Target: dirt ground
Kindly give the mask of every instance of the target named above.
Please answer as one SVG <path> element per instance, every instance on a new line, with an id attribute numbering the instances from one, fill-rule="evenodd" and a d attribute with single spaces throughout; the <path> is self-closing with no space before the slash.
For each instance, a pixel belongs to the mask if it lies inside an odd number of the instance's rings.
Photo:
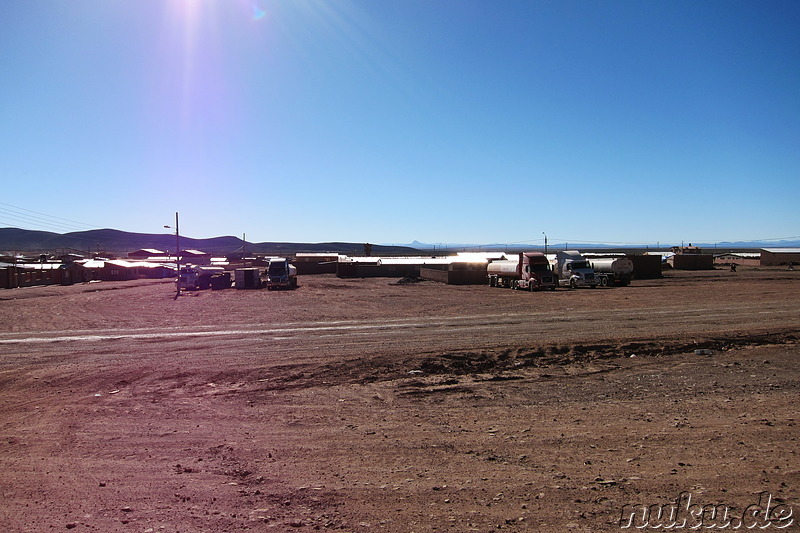
<path id="1" fill-rule="evenodd" d="M 339 279 L 329 275 L 301 277 L 297 291 L 205 291 L 174 297 L 174 284 L 146 280 L 0 291 L 0 521 L 5 531 L 193 532 L 284 531 L 620 531 L 625 510 L 691 498 L 692 504 L 730 507 L 734 518 L 752 504 L 771 505 L 773 513 L 726 525 L 743 529 L 754 520 L 774 529 L 797 530 L 800 522 L 799 392 L 800 388 L 800 271 L 742 268 L 738 271 L 669 272 L 664 279 L 635 281 L 630 287 L 530 293 L 482 286 L 449 286 L 428 282 L 400 284 L 390 279 Z M 651 514 L 642 526 L 661 530 Z"/>

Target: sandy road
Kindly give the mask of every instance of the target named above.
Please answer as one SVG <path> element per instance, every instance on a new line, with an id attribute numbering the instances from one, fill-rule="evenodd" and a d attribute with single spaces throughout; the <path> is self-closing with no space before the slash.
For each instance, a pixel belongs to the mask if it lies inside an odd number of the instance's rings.
<path id="1" fill-rule="evenodd" d="M 213 338 L 215 346 L 222 342 L 226 349 L 249 351 L 256 347 L 260 352 L 271 351 L 300 354 L 319 349 L 349 351 L 355 347 L 360 351 L 406 351 L 412 347 L 428 352 L 501 345 L 539 345 L 553 343 L 603 342 L 613 332 L 614 341 L 661 338 L 665 333 L 656 331 L 668 322 L 670 338 L 699 334 L 705 337 L 732 333 L 800 331 L 800 299 L 786 302 L 762 304 L 756 309 L 735 305 L 707 305 L 702 303 L 669 307 L 657 307 L 604 311 L 571 310 L 555 313 L 540 311 L 404 318 L 384 318 L 377 320 L 340 320 L 273 323 L 268 328 L 259 326 L 227 328 L 219 325 L 189 324 L 183 326 L 136 328 L 115 328 L 61 332 L 45 331 L 30 331 L 22 333 L 0 333 L 0 356 L 34 352 L 43 354 L 81 351 L 85 347 L 101 344 L 134 349 L 137 344 L 158 342 L 160 349 L 168 349 L 171 343 L 200 342 Z"/>

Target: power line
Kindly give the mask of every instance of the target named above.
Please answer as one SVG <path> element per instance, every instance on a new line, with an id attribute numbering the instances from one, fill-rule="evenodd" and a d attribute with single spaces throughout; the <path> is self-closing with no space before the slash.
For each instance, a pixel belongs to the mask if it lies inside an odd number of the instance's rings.
<path id="1" fill-rule="evenodd" d="M 614 245 L 637 246 L 643 246 L 648 244 L 652 244 L 652 242 L 648 243 L 636 242 L 612 241 L 597 241 L 578 239 L 571 239 L 556 237 L 548 237 L 548 241 L 562 241 L 566 243 L 571 242 L 579 244 L 605 244 Z M 668 242 L 667 240 L 662 242 Z"/>
<path id="2" fill-rule="evenodd" d="M 16 227 L 16 224 L 11 222 L 6 221 L 8 220 L 2 220 L 4 219 L 0 218 L 0 224 L 3 224 L 8 226 L 9 227 Z"/>
<path id="3" fill-rule="evenodd" d="M 11 219 L 19 223 L 30 225 L 39 226 L 65 228 L 69 230 L 74 230 L 83 229 L 78 226 L 71 224 L 68 225 L 60 222 L 54 222 L 39 216 L 24 214 L 10 211 L 0 206 L 0 213 L 7 219 Z"/>
<path id="4" fill-rule="evenodd" d="M 16 224 L 22 223 L 29 226 L 53 228 L 57 228 L 61 231 L 65 230 L 74 231 L 85 229 L 92 229 L 101 227 L 95 224 L 90 224 L 60 217 L 24 208 L 0 201 L 0 205 L 7 207 L 0 207 L 0 212 L 6 220 L 11 219 Z"/>
<path id="5" fill-rule="evenodd" d="M 754 241 L 774 241 L 787 240 L 800 239 L 800 236 L 790 236 L 788 237 L 771 238 L 755 239 L 751 239 Z"/>

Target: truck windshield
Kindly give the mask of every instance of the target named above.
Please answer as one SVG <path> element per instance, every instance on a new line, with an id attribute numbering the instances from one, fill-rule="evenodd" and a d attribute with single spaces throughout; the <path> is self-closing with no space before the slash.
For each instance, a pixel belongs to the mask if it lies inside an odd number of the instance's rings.
<path id="1" fill-rule="evenodd" d="M 278 263 L 274 264 L 270 264 L 269 267 L 268 272 L 271 274 L 280 274 L 284 272 L 285 271 L 285 267 L 284 263 Z"/>
<path id="2" fill-rule="evenodd" d="M 576 261 L 572 263 L 572 269 L 583 269 L 588 268 L 587 262 L 585 261 Z"/>

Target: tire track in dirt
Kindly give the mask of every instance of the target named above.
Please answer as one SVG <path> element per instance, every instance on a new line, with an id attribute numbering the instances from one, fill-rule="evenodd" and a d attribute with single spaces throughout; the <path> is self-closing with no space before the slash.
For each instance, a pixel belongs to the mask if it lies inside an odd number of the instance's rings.
<path id="1" fill-rule="evenodd" d="M 239 328 L 231 329 L 213 325 L 194 325 L 185 327 L 155 328 L 142 328 L 76 331 L 69 334 L 52 332 L 0 333 L 0 345 L 60 342 L 94 342 L 125 339 L 136 340 L 167 340 L 197 337 L 225 337 L 270 336 L 273 341 L 289 340 L 316 333 L 318 337 L 336 337 L 352 335 L 382 335 L 399 329 L 403 333 L 410 329 L 416 332 L 425 331 L 435 334 L 450 331 L 466 332 L 499 329 L 506 327 L 523 326 L 540 329 L 539 325 L 546 324 L 556 329 L 570 323 L 584 326 L 591 322 L 612 325 L 647 318 L 656 318 L 673 321 L 679 318 L 697 323 L 706 316 L 715 325 L 727 323 L 741 324 L 744 319 L 752 323 L 755 317 L 752 311 L 733 306 L 720 306 L 703 308 L 642 309 L 638 310 L 609 311 L 598 317 L 597 313 L 588 311 L 573 311 L 567 314 L 554 314 L 546 312 L 534 312 L 523 315 L 515 314 L 480 315 L 447 317 L 391 319 L 378 322 L 370 321 L 342 321 L 276 324 L 268 328 Z M 761 309 L 755 313 L 761 318 L 772 320 L 775 315 L 791 315 L 790 311 L 783 308 Z"/>

